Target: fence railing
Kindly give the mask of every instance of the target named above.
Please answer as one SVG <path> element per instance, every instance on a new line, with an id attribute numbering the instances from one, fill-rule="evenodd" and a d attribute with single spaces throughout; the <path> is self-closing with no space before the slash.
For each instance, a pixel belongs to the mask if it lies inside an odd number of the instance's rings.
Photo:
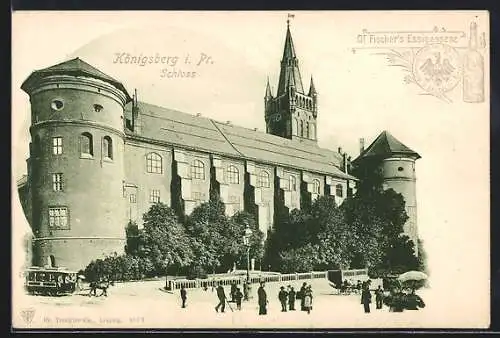
<path id="1" fill-rule="evenodd" d="M 167 290 L 175 290 L 180 289 L 183 285 L 185 289 L 216 287 L 220 283 L 224 286 L 228 286 L 232 283 L 236 283 L 236 285 L 242 285 L 246 280 L 246 276 L 240 276 L 212 277 L 205 279 L 201 279 L 189 280 L 185 279 L 169 280 L 167 283 Z M 250 284 L 255 284 L 262 281 L 267 283 L 272 282 L 279 282 L 314 279 L 327 278 L 327 271 L 323 272 L 316 272 L 300 273 L 288 274 L 274 275 L 250 276 Z"/>

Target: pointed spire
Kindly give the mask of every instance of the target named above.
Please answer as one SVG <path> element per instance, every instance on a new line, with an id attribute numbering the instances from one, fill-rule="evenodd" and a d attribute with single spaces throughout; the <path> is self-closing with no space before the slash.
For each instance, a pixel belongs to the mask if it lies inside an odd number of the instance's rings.
<path id="1" fill-rule="evenodd" d="M 311 75 L 310 87 L 308 96 L 313 96 L 317 94 L 317 92 L 314 85 L 313 78 Z"/>
<path id="2" fill-rule="evenodd" d="M 278 86 L 277 96 L 280 96 L 286 93 L 290 86 L 295 86 L 295 91 L 304 94 L 304 91 L 298 65 L 298 60 L 296 55 L 292 37 L 290 31 L 289 20 L 287 20 L 287 29 L 286 33 L 284 49 L 283 53 L 283 57 L 281 61 L 281 68 Z"/>
<path id="3" fill-rule="evenodd" d="M 272 94 L 269 81 L 269 77 L 267 77 L 266 93 L 265 96 L 266 99 L 271 98 L 272 98 Z"/>

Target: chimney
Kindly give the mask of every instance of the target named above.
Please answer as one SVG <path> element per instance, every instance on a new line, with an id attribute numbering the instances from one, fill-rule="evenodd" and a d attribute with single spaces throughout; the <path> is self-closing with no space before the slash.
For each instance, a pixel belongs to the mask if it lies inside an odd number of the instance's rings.
<path id="1" fill-rule="evenodd" d="M 231 125 L 231 121 L 227 120 L 229 121 L 226 121 L 226 125 Z"/>
<path id="2" fill-rule="evenodd" d="M 258 131 L 258 128 L 255 128 L 252 130 L 257 131 Z"/>
<path id="3" fill-rule="evenodd" d="M 360 151 L 360 155 L 364 150 L 365 142 L 364 138 L 360 138 L 359 141 Z"/>
<path id="4" fill-rule="evenodd" d="M 196 116 L 199 117 L 201 116 L 201 113 L 197 113 Z"/>
<path id="5" fill-rule="evenodd" d="M 338 147 L 338 153 L 341 154 L 342 154 L 342 147 Z"/>

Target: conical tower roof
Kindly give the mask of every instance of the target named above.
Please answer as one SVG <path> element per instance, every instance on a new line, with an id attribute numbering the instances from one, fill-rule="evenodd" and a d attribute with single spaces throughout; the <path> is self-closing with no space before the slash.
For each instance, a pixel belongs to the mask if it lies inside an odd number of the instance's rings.
<path id="1" fill-rule="evenodd" d="M 383 131 L 370 145 L 369 147 L 364 150 L 354 162 L 360 161 L 361 159 L 378 157 L 379 158 L 386 158 L 395 155 L 406 156 L 418 159 L 422 157 L 416 152 L 408 147 L 398 140 L 387 131 Z"/>
<path id="2" fill-rule="evenodd" d="M 29 91 L 29 85 L 34 81 L 53 75 L 63 75 L 86 76 L 105 81 L 121 91 L 126 95 L 127 101 L 128 102 L 132 100 L 122 83 L 97 69 L 81 59 L 79 57 L 66 61 L 44 69 L 34 71 L 24 82 L 20 88 L 27 92 Z"/>

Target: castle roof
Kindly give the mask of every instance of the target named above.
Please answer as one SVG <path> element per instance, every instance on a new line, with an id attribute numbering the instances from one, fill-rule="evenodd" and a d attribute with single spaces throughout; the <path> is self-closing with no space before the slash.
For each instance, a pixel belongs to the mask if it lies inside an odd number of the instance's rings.
<path id="1" fill-rule="evenodd" d="M 213 120 L 205 117 L 193 115 L 141 102 L 138 103 L 141 132 L 137 134 L 127 130 L 126 132 L 128 136 L 151 142 L 157 141 L 188 149 L 222 155 L 234 158 L 239 158 L 268 164 L 300 169 L 346 179 L 356 180 L 356 178 L 341 171 L 337 166 L 341 161 L 341 155 L 331 150 L 319 147 L 315 144 L 288 139 L 268 134 L 263 132 Z M 132 105 L 126 105 L 127 113 L 131 115 Z"/>
<path id="2" fill-rule="evenodd" d="M 365 158 L 379 157 L 386 158 L 393 155 L 397 155 L 404 156 L 413 157 L 418 160 L 421 156 L 416 152 L 411 149 L 402 143 L 393 136 L 387 131 L 383 131 L 372 143 L 369 147 L 364 150 L 353 162 L 357 162 Z"/>
<path id="3" fill-rule="evenodd" d="M 126 96 L 128 102 L 132 100 L 122 83 L 110 76 L 104 73 L 77 57 L 73 59 L 66 61 L 44 69 L 34 71 L 24 82 L 21 87 L 24 91 L 29 92 L 29 83 L 47 76 L 56 75 L 63 75 L 86 76 L 98 79 L 106 82 L 123 92 Z"/>

